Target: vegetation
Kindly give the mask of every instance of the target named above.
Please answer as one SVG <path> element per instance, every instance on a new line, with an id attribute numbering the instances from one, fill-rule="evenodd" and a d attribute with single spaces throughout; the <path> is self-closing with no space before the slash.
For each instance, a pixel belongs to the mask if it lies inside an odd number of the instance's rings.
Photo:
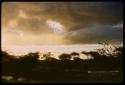
<path id="1" fill-rule="evenodd" d="M 122 76 L 123 54 L 123 48 L 121 47 L 116 47 L 115 50 L 114 49 L 112 53 L 105 51 L 108 49 L 98 49 L 95 51 L 86 52 L 84 51 L 80 53 L 87 55 L 90 55 L 94 58 L 90 59 L 84 60 L 79 57 L 79 53 L 74 52 L 70 54 L 68 54 L 64 53 L 59 56 L 59 60 L 52 57 L 51 57 L 50 53 L 48 54 L 44 54 L 45 60 L 38 60 L 39 56 L 39 52 L 32 53 L 28 53 L 27 55 L 22 56 L 18 59 L 12 57 L 16 57 L 17 56 L 10 55 L 6 52 L 4 51 L 0 52 L 2 53 L 1 64 L 2 62 L 2 76 L 13 76 L 13 80 L 17 80 L 14 82 L 21 83 L 25 83 L 31 80 L 34 80 L 38 82 L 48 83 L 49 82 L 90 82 L 121 82 L 122 80 Z M 119 73 L 113 74 L 112 73 L 108 74 L 107 75 L 102 73 L 100 74 L 91 74 L 91 75 L 88 73 L 94 72 L 96 71 L 101 71 L 99 72 L 108 71 L 119 71 Z M 8 81 L 5 80 L 5 79 L 1 80 L 5 83 L 7 83 Z M 72 56 L 77 56 L 72 58 L 74 59 L 72 60 L 71 61 Z M 22 80 L 18 78 L 24 78 L 25 80 L 22 79 Z M 13 82 L 12 80 L 11 82 Z M 93 75 L 95 76 L 92 76 Z M 9 82 L 10 83 L 10 80 Z"/>

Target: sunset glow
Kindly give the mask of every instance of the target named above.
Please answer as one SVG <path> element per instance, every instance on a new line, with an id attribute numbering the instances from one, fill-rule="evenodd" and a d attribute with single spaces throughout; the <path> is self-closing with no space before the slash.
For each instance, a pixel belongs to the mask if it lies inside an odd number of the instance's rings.
<path id="1" fill-rule="evenodd" d="M 123 32 L 122 34 L 123 26 L 123 22 L 121 18 L 122 16 L 121 11 L 117 12 L 116 13 L 116 14 L 119 13 L 119 16 L 116 17 L 115 12 L 112 9 L 113 8 L 109 9 L 105 8 L 105 4 L 103 4 L 104 8 L 103 7 L 99 9 L 97 8 L 95 7 L 102 5 L 101 3 L 95 4 L 93 4 L 85 3 L 88 8 L 88 9 L 83 5 L 79 3 L 66 4 L 62 3 L 56 4 L 54 5 L 50 3 L 45 3 L 41 2 L 40 4 L 36 3 L 32 3 L 24 2 L 20 3 L 14 2 L 4 2 L 6 3 L 2 3 L 2 49 L 4 48 L 3 47 L 9 50 L 9 52 L 15 55 L 23 55 L 29 52 L 39 51 L 44 53 L 45 52 L 52 52 L 58 55 L 61 53 L 65 52 L 67 53 L 77 51 L 75 52 L 87 51 L 95 49 L 101 46 L 97 46 L 97 43 L 106 41 L 113 44 L 117 44 L 122 43 L 123 37 L 122 38 Z M 103 15 L 101 10 L 100 9 L 101 9 L 105 10 L 106 14 L 107 15 Z M 115 16 L 117 21 L 113 21 L 111 20 L 115 18 Z M 108 7 L 109 6 L 111 5 L 107 3 Z M 93 6 L 93 9 L 91 9 L 91 6 Z M 98 18 L 98 15 L 100 15 L 100 18 Z M 90 12 L 93 11 L 96 10 L 95 12 Z M 11 13 L 8 12 L 11 10 Z M 121 7 L 118 8 L 121 9 Z M 88 44 L 88 46 L 85 45 Z M 26 8 L 23 7 L 25 6 Z M 78 11 L 81 10 L 83 11 Z"/>
<path id="2" fill-rule="evenodd" d="M 123 68 L 122 70 L 123 64 L 123 3 L 119 1 L 115 2 L 116 1 L 106 2 L 95 2 L 97 1 L 91 2 L 84 1 L 78 2 L 58 2 L 54 1 L 50 2 L 37 2 L 33 1 L 33 2 L 24 1 L 19 2 L 13 1 L 3 1 L 1 5 L 1 64 L 2 74 L 1 78 L 3 83 L 63 83 L 119 83 L 123 82 Z"/>

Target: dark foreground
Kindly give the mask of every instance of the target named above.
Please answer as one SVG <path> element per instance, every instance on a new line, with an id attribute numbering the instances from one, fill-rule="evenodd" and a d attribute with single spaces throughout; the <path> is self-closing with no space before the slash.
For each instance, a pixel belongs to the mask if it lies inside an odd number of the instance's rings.
<path id="1" fill-rule="evenodd" d="M 80 59 L 79 57 L 76 57 L 72 60 L 70 60 L 71 56 L 68 54 L 63 54 L 59 56 L 60 60 L 55 59 L 50 56 L 45 56 L 46 58 L 45 60 L 39 61 L 38 58 L 39 57 L 38 53 L 30 53 L 18 59 L 12 58 L 15 56 L 9 54 L 5 52 L 2 52 L 2 82 L 5 83 L 118 83 L 122 82 L 123 74 L 123 53 L 122 48 L 118 48 L 115 52 L 116 52 L 115 57 L 112 55 L 101 55 L 97 52 L 88 52 L 90 53 L 84 52 L 84 53 L 88 55 L 88 54 L 94 57 L 94 59 L 84 60 Z M 78 56 L 78 53 L 73 53 L 70 55 L 76 55 Z"/>
<path id="2" fill-rule="evenodd" d="M 39 74 L 41 75 L 39 77 L 35 76 L 33 77 L 35 78 L 28 78 L 22 77 L 14 78 L 10 78 L 10 79 L 9 81 L 9 77 L 8 75 L 8 80 L 3 77 L 2 81 L 4 82 L 2 83 L 118 83 L 122 82 L 122 73 L 118 71 L 96 71 L 80 72 L 72 72 L 64 71 L 66 72 L 61 73 L 63 72 L 43 72 L 43 74 Z"/>

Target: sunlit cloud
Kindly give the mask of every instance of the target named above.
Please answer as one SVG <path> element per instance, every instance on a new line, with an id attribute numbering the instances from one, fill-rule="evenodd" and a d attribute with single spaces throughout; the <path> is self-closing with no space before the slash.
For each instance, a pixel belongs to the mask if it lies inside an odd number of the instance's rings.
<path id="1" fill-rule="evenodd" d="M 13 19 L 9 21 L 8 26 L 11 28 L 13 28 L 17 26 L 17 20 L 14 19 L 13 21 Z"/>
<path id="2" fill-rule="evenodd" d="M 118 2 L 113 2 L 109 3 L 105 2 L 76 2 L 67 3 L 65 2 L 61 2 L 57 4 L 57 2 L 48 2 L 46 3 L 42 2 L 36 3 L 38 2 L 31 2 L 33 3 L 27 2 L 20 2 L 22 3 L 14 2 L 4 2 L 2 4 L 2 42 L 6 43 L 10 45 L 14 44 L 19 45 L 42 45 L 49 44 L 53 45 L 58 44 L 58 45 L 65 44 L 75 44 L 96 43 L 99 41 L 107 40 L 113 42 L 111 43 L 121 42 L 123 37 L 123 32 L 122 34 L 123 28 L 123 7 L 122 3 Z"/>
<path id="3" fill-rule="evenodd" d="M 51 28 L 52 29 L 54 33 L 64 33 L 65 31 L 65 27 L 60 23 L 56 21 L 51 20 L 47 20 L 46 22 L 50 29 Z"/>
<path id="4" fill-rule="evenodd" d="M 27 19 L 28 17 L 24 12 L 23 10 L 19 10 L 19 15 L 18 16 L 22 18 Z"/>

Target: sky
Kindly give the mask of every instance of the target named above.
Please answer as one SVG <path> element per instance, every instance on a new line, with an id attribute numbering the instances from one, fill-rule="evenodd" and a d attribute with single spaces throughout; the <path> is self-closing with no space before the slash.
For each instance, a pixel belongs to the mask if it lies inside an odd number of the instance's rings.
<path id="1" fill-rule="evenodd" d="M 2 31 L 2 44 L 3 46 L 10 45 L 8 46 L 15 45 L 25 46 L 30 45 L 61 45 L 82 44 L 90 44 L 107 41 L 107 42 L 112 43 L 119 43 L 123 42 L 123 3 L 119 2 L 3 2 L 2 5 L 2 27 L 1 25 Z"/>

